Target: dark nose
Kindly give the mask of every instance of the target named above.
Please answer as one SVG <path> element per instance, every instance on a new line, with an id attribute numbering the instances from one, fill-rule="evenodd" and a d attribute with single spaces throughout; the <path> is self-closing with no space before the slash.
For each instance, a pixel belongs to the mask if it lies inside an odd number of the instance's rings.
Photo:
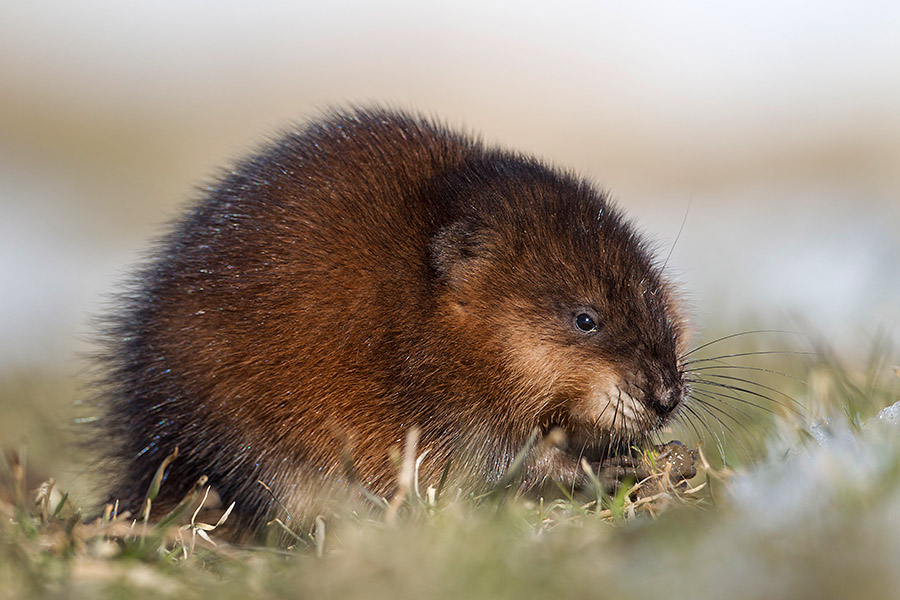
<path id="1" fill-rule="evenodd" d="M 677 408 L 681 401 L 683 393 L 683 386 L 671 386 L 661 394 L 659 404 L 665 417 L 670 414 Z"/>

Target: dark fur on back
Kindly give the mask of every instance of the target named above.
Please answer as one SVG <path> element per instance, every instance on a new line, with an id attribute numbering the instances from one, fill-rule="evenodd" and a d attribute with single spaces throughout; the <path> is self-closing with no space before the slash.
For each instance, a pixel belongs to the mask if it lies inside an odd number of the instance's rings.
<path id="1" fill-rule="evenodd" d="M 272 513 L 272 497 L 257 481 L 265 482 L 279 498 L 301 513 L 347 482 L 342 456 L 350 456 L 361 483 L 378 494 L 390 494 L 395 483 L 389 452 L 414 425 L 421 430 L 422 478 L 436 478 L 452 454 L 457 469 L 486 482 L 500 479 L 535 427 L 572 427 L 567 398 L 585 393 L 578 360 L 617 372 L 639 372 L 648 400 L 659 414 L 620 435 L 637 439 L 660 423 L 673 407 L 662 395 L 681 388 L 677 359 L 682 329 L 670 293 L 640 239 L 600 192 L 580 180 L 518 155 L 493 149 L 434 123 L 390 110 L 357 111 L 330 114 L 274 141 L 216 182 L 156 246 L 105 328 L 105 413 L 99 424 L 110 454 L 120 467 L 110 496 L 137 510 L 160 461 L 177 446 L 180 450 L 160 494 L 163 504 L 176 502 L 203 473 L 226 503 L 237 501 L 234 518 L 241 529 L 257 530 Z M 572 310 L 587 305 L 603 317 L 603 331 L 589 340 L 571 329 Z M 534 462 L 529 477 L 536 482 L 554 476 Z M 531 350 L 546 346 L 562 349 L 555 358 Z M 532 357 L 538 370 L 551 377 L 529 372 Z"/>

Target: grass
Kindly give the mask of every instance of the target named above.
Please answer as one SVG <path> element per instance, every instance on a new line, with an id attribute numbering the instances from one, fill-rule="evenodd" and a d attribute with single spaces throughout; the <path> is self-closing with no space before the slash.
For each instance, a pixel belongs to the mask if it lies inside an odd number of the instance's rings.
<path id="1" fill-rule="evenodd" d="M 900 401 L 900 378 L 894 369 L 897 359 L 884 344 L 877 344 L 864 367 L 849 366 L 822 348 L 814 356 L 798 354 L 721 358 L 704 364 L 729 368 L 711 372 L 730 373 L 736 365 L 756 385 L 740 384 L 772 400 L 730 390 L 729 396 L 754 400 L 762 409 L 726 397 L 706 413 L 706 425 L 693 421 L 664 436 L 699 445 L 706 460 L 687 490 L 661 485 L 653 491 L 612 497 L 545 500 L 504 495 L 474 498 L 444 493 L 434 502 L 425 490 L 408 489 L 403 502 L 383 512 L 345 514 L 319 522 L 286 550 L 278 547 L 234 547 L 218 541 L 215 521 L 203 526 L 187 509 L 178 524 L 148 525 L 125 516 L 89 518 L 56 485 L 40 487 L 29 482 L 27 457 L 8 453 L 0 471 L 0 598 L 296 598 L 601 598 L 892 598 L 900 592 L 900 416 L 882 409 Z M 720 355 L 755 351 L 745 344 Z"/>

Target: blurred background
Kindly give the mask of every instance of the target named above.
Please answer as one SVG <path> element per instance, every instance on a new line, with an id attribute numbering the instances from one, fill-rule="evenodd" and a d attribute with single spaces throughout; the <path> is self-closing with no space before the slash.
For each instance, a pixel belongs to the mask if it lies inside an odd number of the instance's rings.
<path id="1" fill-rule="evenodd" d="M 63 432 L 86 365 L 78 356 L 90 350 L 91 321 L 146 245 L 219 169 L 281 128 L 336 104 L 375 102 L 419 110 L 482 134 L 485 139 L 574 169 L 609 190 L 657 244 L 690 299 L 700 342 L 714 334 L 760 327 L 812 332 L 852 360 L 866 350 L 875 333 L 900 340 L 900 4 L 885 0 L 733 3 L 652 1 L 640 2 L 387 1 L 378 3 L 98 1 L 6 2 L 0 6 L 0 406 L 0 443 L 15 444 L 23 435 L 50 441 L 31 450 L 38 464 L 50 464 L 65 451 Z"/>

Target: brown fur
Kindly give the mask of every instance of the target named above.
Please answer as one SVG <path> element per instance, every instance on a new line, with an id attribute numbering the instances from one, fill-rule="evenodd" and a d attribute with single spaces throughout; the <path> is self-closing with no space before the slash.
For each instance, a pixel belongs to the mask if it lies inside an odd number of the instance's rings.
<path id="1" fill-rule="evenodd" d="M 257 482 L 262 480 L 299 517 L 348 488 L 343 456 L 349 456 L 361 483 L 377 494 L 391 495 L 397 470 L 388 457 L 412 426 L 421 429 L 422 479 L 435 483 L 451 456 L 460 481 L 477 486 L 501 480 L 533 431 L 565 430 L 569 442 L 533 452 L 523 474 L 526 488 L 552 479 L 572 486 L 580 479 L 579 457 L 598 462 L 615 448 L 642 440 L 665 421 L 685 394 L 678 357 L 683 353 L 682 324 L 670 290 L 643 243 L 603 193 L 587 183 L 519 155 L 490 148 L 426 120 L 395 112 L 376 110 L 334 114 L 284 135 L 221 178 L 158 246 L 109 321 L 104 434 L 111 434 L 111 455 L 123 466 L 110 494 L 136 509 L 160 460 L 178 445 L 181 454 L 171 467 L 161 496 L 174 502 L 204 473 L 226 502 L 237 501 L 234 518 L 240 530 L 256 531 L 274 511 L 271 497 Z M 573 321 L 586 307 L 599 317 L 599 331 L 585 335 Z"/>

